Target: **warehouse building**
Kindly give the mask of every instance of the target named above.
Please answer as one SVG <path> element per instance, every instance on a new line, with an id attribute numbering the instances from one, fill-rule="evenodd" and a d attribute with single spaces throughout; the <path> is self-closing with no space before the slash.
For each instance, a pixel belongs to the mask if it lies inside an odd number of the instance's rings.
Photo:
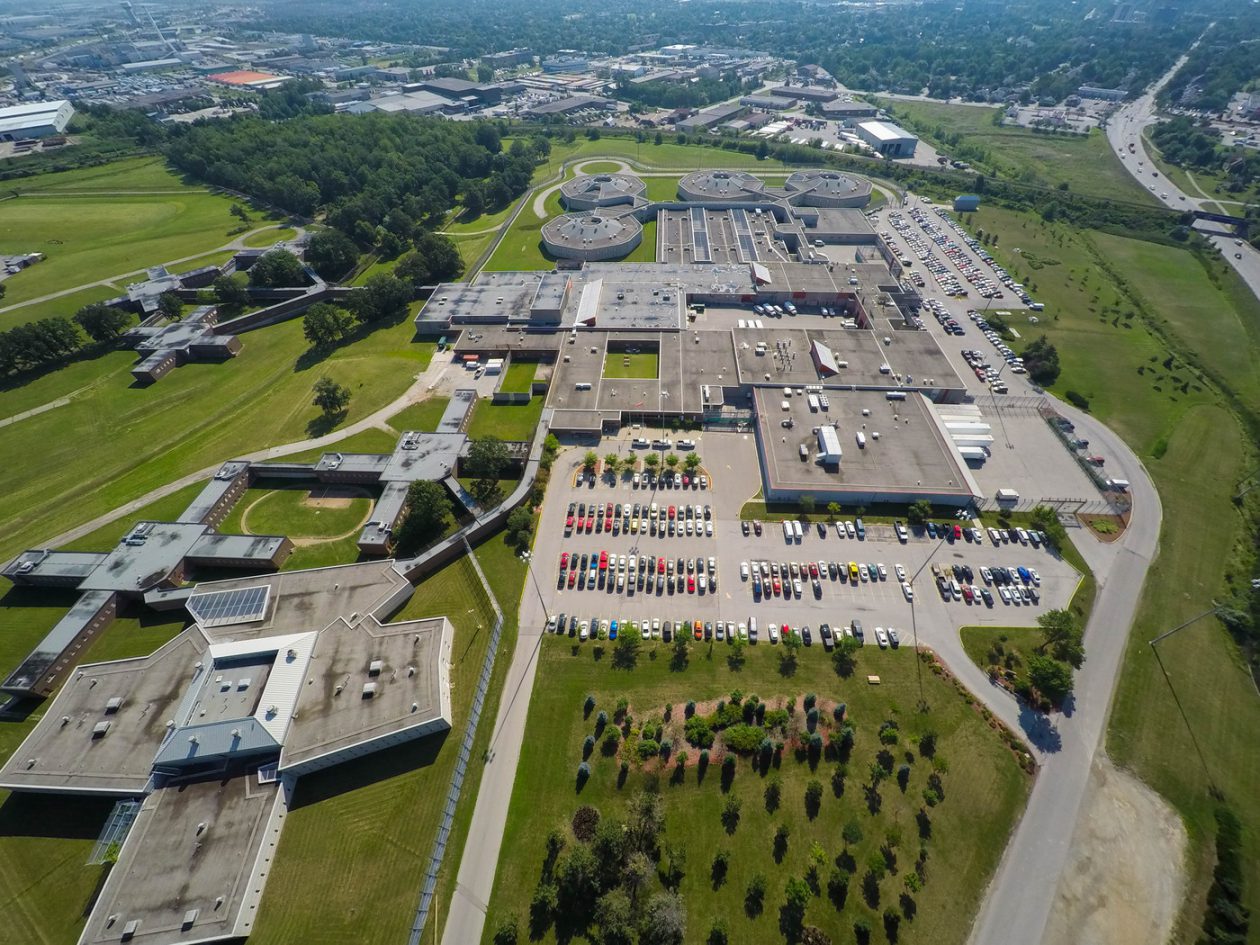
<path id="1" fill-rule="evenodd" d="M 73 106 L 65 99 L 49 102 L 29 103 L 0 108 L 0 141 L 13 141 L 45 137 L 62 134 L 75 113 Z"/>
<path id="2" fill-rule="evenodd" d="M 904 158 L 913 157 L 918 141 L 916 137 L 898 126 L 889 122 L 877 121 L 861 122 L 857 127 L 859 137 L 881 155 L 891 158 Z"/>

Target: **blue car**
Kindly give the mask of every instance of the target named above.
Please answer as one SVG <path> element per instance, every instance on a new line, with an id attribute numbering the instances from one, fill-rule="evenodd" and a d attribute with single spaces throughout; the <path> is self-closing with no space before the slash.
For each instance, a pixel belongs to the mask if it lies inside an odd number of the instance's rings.
<path id="1" fill-rule="evenodd" d="M 616 640 L 618 633 L 618 622 L 615 620 L 611 620 L 609 627 L 609 640 Z"/>
<path id="2" fill-rule="evenodd" d="M 929 537 L 934 539 L 937 538 L 937 531 L 936 527 L 934 523 L 929 521 L 926 525 L 926 529 Z"/>
<path id="3" fill-rule="evenodd" d="M 1022 582 L 1026 584 L 1031 583 L 1031 575 L 1027 568 L 1023 566 L 1019 566 L 1017 569 L 1018 574 Z"/>

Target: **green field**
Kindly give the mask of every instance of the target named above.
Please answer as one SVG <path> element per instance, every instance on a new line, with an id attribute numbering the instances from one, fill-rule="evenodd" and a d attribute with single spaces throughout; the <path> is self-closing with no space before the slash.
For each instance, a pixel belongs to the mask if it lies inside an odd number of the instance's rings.
<path id="1" fill-rule="evenodd" d="M 509 365 L 499 389 L 504 392 L 527 393 L 532 390 L 532 385 L 538 366 L 536 362 L 513 362 Z"/>
<path id="2" fill-rule="evenodd" d="M 953 157 L 960 157 L 975 165 L 983 165 L 1000 177 L 1053 187 L 1066 183 L 1070 191 L 1098 197 L 1156 205 L 1155 197 L 1134 181 L 1109 145 L 1103 133 L 1096 131 L 1087 136 L 1047 134 L 1020 127 L 993 125 L 993 116 L 998 109 L 964 105 L 884 99 L 879 102 L 901 121 Z M 942 133 L 962 135 L 960 146 L 942 145 Z"/>
<path id="3" fill-rule="evenodd" d="M 1236 484 L 1257 467 L 1255 446 L 1248 443 L 1228 402 L 1188 361 L 1214 373 L 1216 363 L 1251 364 L 1258 304 L 1220 263 L 1214 263 L 1212 280 L 1190 252 L 1047 224 L 1032 216 L 982 208 L 975 223 L 1001 237 L 996 255 L 1007 266 L 1038 283 L 1047 316 L 1038 327 L 1059 347 L 1064 371 L 1054 390 L 1076 389 L 1090 398 L 1091 409 L 1124 437 L 1144 461 L 1160 492 L 1164 518 L 1160 555 L 1151 567 L 1121 673 L 1107 737 L 1107 753 L 1173 802 L 1192 837 L 1190 886 L 1178 939 L 1194 939 L 1212 868 L 1213 805 L 1208 777 L 1196 762 L 1194 747 L 1146 641 L 1198 614 L 1246 582 L 1252 554 L 1244 520 L 1233 500 Z M 1160 645 L 1180 700 L 1207 757 L 1211 778 L 1243 820 L 1244 858 L 1260 862 L 1260 812 L 1250 800 L 1260 779 L 1260 754 L 1250 733 L 1260 729 L 1260 699 L 1234 642 L 1219 624 L 1207 619 Z M 1226 380 L 1239 388 L 1241 409 L 1255 410 L 1253 374 L 1234 367 Z M 1260 884 L 1250 883 L 1244 891 L 1246 906 L 1260 910 Z M 1014 248 L 1058 264 L 1031 270 Z M 1141 310 L 1120 289 L 1142 300 Z"/>
<path id="4" fill-rule="evenodd" d="M 478 400 L 468 426 L 468 435 L 474 438 L 492 436 L 508 441 L 528 441 L 532 439 L 538 424 L 544 404 L 544 397 L 533 397 L 528 405 L 494 405 L 487 399 Z"/>
<path id="5" fill-rule="evenodd" d="M 608 352 L 603 367 L 603 376 L 607 378 L 657 378 L 659 374 L 659 354 L 655 352 L 643 352 L 632 354 L 626 354 L 618 352 Z"/>
<path id="6" fill-rule="evenodd" d="M 147 504 L 130 515 L 123 516 L 79 538 L 60 546 L 63 550 L 104 551 L 113 549 L 138 521 L 175 521 L 204 488 L 206 482 L 197 482 L 179 489 L 170 495 Z"/>
<path id="7" fill-rule="evenodd" d="M 450 733 L 382 752 L 369 764 L 344 766 L 303 778 L 288 819 L 250 941 L 256 945 L 343 941 L 384 945 L 404 939 L 410 926 L 473 693 L 486 651 L 492 614 L 471 565 L 464 557 L 422 582 L 394 621 L 447 614 L 455 627 L 451 674 L 453 728 Z M 483 712 L 473 757 L 480 758 L 488 745 L 501 682 L 509 662 L 516 632 L 515 619 L 524 573 L 523 566 L 498 536 L 477 548 L 478 557 L 508 618 L 496 663 L 496 681 Z M 469 767 L 425 942 L 440 931 L 482 770 L 478 763 Z"/>
<path id="8" fill-rule="evenodd" d="M 0 328 L 28 320 L 31 314 L 12 305 L 70 288 L 120 276 L 184 257 L 204 254 L 231 241 L 230 231 L 241 223 L 228 212 L 233 200 L 184 183 L 151 158 L 120 163 L 111 179 L 78 170 L 37 178 L 38 183 L 22 181 L 18 189 L 24 195 L 0 203 L 0 252 L 40 251 L 48 258 L 6 281 L 7 292 L 0 313 Z M 157 192 L 127 192 L 141 187 L 130 180 L 144 180 L 143 189 Z M 74 314 L 69 307 L 60 313 Z"/>
<path id="9" fill-rule="evenodd" d="M 965 652 L 977 666 L 986 671 L 996 666 L 1001 671 L 1009 671 L 1014 678 L 1027 679 L 1027 660 L 1043 642 L 1043 635 L 1039 627 L 988 627 L 972 626 L 960 628 L 960 636 Z"/>
<path id="10" fill-rule="evenodd" d="M 244 335 L 241 355 L 225 364 L 194 364 L 177 369 L 152 388 L 132 387 L 129 372 L 134 357 L 121 351 L 46 374 L 16 390 L 0 392 L 0 415 L 7 416 L 73 393 L 71 403 L 2 429 L 0 437 L 9 460 L 0 471 L 0 523 L 3 527 L 0 556 L 36 545 L 70 526 L 115 507 L 177 477 L 249 451 L 301 440 L 318 428 L 319 412 L 310 402 L 312 384 L 323 375 L 350 386 L 352 397 L 346 421 L 351 423 L 400 395 L 429 360 L 434 346 L 410 342 L 414 331 L 409 321 L 383 328 L 322 358 L 309 356 L 299 320 Z"/>
<path id="11" fill-rule="evenodd" d="M 410 405 L 389 418 L 389 425 L 399 432 L 409 430 L 435 432 L 449 403 L 449 397 L 428 397 L 419 403 Z"/>
<path id="12" fill-rule="evenodd" d="M 531 898 L 540 877 L 548 831 L 566 825 L 579 805 L 593 805 L 606 817 L 622 818 L 629 799 L 642 790 L 661 793 L 665 826 L 662 847 L 685 850 L 685 875 L 679 888 L 688 912 L 687 942 L 705 942 L 714 917 L 725 916 L 732 944 L 782 941 L 778 923 L 786 879 L 807 876 L 812 841 L 822 846 L 821 895 L 812 895 L 804 918 L 839 942 L 852 941 L 852 923 L 864 916 L 879 930 L 883 909 L 904 907 L 901 893 L 911 896 L 915 919 L 901 922 L 899 942 L 961 942 L 1031 784 L 1010 752 L 947 680 L 923 669 L 928 715 L 916 713 L 915 656 L 910 652 L 861 651 L 855 677 L 840 679 L 820 647 L 802 652 L 794 673 L 781 673 L 778 647 L 750 647 L 742 670 L 732 669 L 725 645 L 694 645 L 681 669 L 666 644 L 645 642 L 634 669 L 615 668 L 611 643 L 601 657 L 595 645 L 578 646 L 566 639 L 544 638 L 538 676 L 548 682 L 535 687 L 484 940 L 488 943 L 502 918 L 513 913 L 527 929 Z M 698 750 L 682 741 L 683 704 L 694 699 L 705 715 L 733 690 L 758 695 L 771 708 L 815 691 L 824 710 L 819 728 L 838 734 L 831 707 L 843 701 L 857 737 L 844 782 L 833 781 L 838 761 L 822 758 L 815 771 L 792 747 L 807 727 L 803 704 L 792 715 L 781 764 L 765 776 L 741 758 L 728 791 L 724 790 L 719 747 L 715 746 L 708 769 L 701 773 Z M 618 756 L 607 756 L 601 743 L 590 756 L 591 780 L 575 791 L 575 773 L 600 709 L 614 722 L 619 698 L 627 699 L 631 732 L 620 757 L 635 755 L 624 783 L 620 783 Z M 631 750 L 645 721 L 661 721 L 666 704 L 674 708 L 664 737 L 688 753 L 686 770 L 677 777 L 674 762 L 640 761 Z M 886 719 L 900 726 L 899 743 L 890 748 L 888 763 L 909 765 L 906 791 L 891 778 L 881 785 L 877 802 L 864 795 L 869 770 L 881 748 L 877 730 Z M 881 881 L 877 908 L 864 905 L 863 877 L 869 861 L 895 828 L 896 873 Z M 914 747 L 927 729 L 936 732 L 945 801 L 929 809 L 921 797 L 934 764 Z M 826 893 L 829 874 L 837 863 L 853 872 L 845 905 L 838 910 Z M 756 872 L 769 879 L 763 912 L 748 918 L 744 906 L 745 887 Z M 909 894 L 904 883 L 922 847 L 928 850 L 923 891 Z M 817 814 L 807 810 L 803 795 L 811 778 L 825 786 Z M 782 782 L 780 807 L 769 812 L 763 794 L 771 778 Z M 731 854 L 723 881 L 715 882 L 710 865 L 719 849 Z M 728 795 L 741 803 L 737 824 L 723 826 L 723 806 Z M 775 855 L 773 835 L 781 823 L 790 829 L 786 852 Z M 846 848 L 840 828 L 853 820 L 864 837 Z M 588 693 L 595 698 L 596 709 L 584 719 L 583 701 Z M 922 808 L 930 820 L 921 834 L 915 819 Z M 868 672 L 881 675 L 880 687 L 865 684 Z M 653 875 L 644 896 L 661 888 Z M 558 940 L 553 928 L 540 941 Z M 569 834 L 566 849 L 579 843 Z"/>
<path id="13" fill-rule="evenodd" d="M 239 519 L 241 533 L 264 535 L 285 535 L 294 539 L 305 538 L 327 539 L 358 532 L 372 505 L 371 493 L 358 487 L 292 486 L 277 486 L 248 489 L 232 514 Z M 321 501 L 326 503 L 331 499 L 338 504 L 334 507 L 320 506 Z"/>
<path id="14" fill-rule="evenodd" d="M 243 243 L 248 247 L 267 248 L 279 241 L 292 239 L 296 234 L 296 230 L 290 227 L 276 226 L 243 237 Z"/>

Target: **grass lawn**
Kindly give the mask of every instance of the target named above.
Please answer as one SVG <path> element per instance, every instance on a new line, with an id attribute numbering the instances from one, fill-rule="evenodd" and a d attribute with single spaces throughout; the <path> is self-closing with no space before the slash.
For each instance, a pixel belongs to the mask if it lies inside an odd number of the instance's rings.
<path id="1" fill-rule="evenodd" d="M 113 549 L 137 522 L 146 520 L 159 521 L 175 521 L 205 486 L 206 482 L 198 482 L 178 490 L 170 495 L 148 504 L 131 515 L 125 516 L 107 524 L 80 538 L 60 546 L 61 550 L 106 551 Z"/>
<path id="2" fill-rule="evenodd" d="M 659 354 L 655 352 L 645 352 L 630 354 L 611 352 L 606 354 L 602 375 L 607 378 L 657 378 L 659 373 Z"/>
<path id="3" fill-rule="evenodd" d="M 528 392 L 532 389 L 532 385 L 538 366 L 536 362 L 512 362 L 509 367 L 499 388 L 504 392 Z"/>
<path id="4" fill-rule="evenodd" d="M 1026 679 L 1028 659 L 1043 642 L 1043 632 L 1037 627 L 973 627 L 961 627 L 960 634 L 964 649 L 973 662 L 983 670 L 1009 672 L 1012 679 Z"/>
<path id="5" fill-rule="evenodd" d="M 429 432 L 435 432 L 440 421 L 449 403 L 449 397 L 434 396 L 407 407 L 389 418 L 389 425 L 399 432 L 410 430 Z"/>
<path id="6" fill-rule="evenodd" d="M 292 227 L 278 226 L 244 237 L 243 241 L 246 246 L 260 248 L 270 247 L 278 241 L 292 239 L 297 233 Z"/>
<path id="7" fill-rule="evenodd" d="M 338 442 L 335 446 L 309 450 L 282 457 L 281 462 L 315 462 L 326 452 L 337 450 L 344 453 L 387 453 L 392 452 L 397 442 L 398 437 L 378 428 L 373 427 Z"/>
<path id="8" fill-rule="evenodd" d="M 350 386 L 352 397 L 345 423 L 364 416 L 401 394 L 430 358 L 434 346 L 412 342 L 413 328 L 409 321 L 383 328 L 320 359 L 309 355 L 299 320 L 247 334 L 240 356 L 225 364 L 186 365 L 149 388 L 132 387 L 128 371 L 133 356 L 122 351 L 97 359 L 97 378 L 75 365 L 42 376 L 16 390 L 0 393 L 0 415 L 6 416 L 79 390 L 69 404 L 1 429 L 0 447 L 11 460 L 0 469 L 0 557 L 31 547 L 70 526 L 113 508 L 181 475 L 253 450 L 300 440 L 321 429 L 318 409 L 311 404 L 311 386 L 323 375 Z M 391 442 L 389 435 L 380 433 L 373 438 Z"/>
<path id="9" fill-rule="evenodd" d="M 1058 347 L 1064 369 L 1055 390 L 1077 389 L 1090 398 L 1092 411 L 1120 433 L 1144 460 L 1160 492 L 1164 516 L 1160 554 L 1150 569 L 1115 696 L 1107 739 L 1109 756 L 1145 780 L 1176 807 L 1191 834 L 1190 887 L 1179 939 L 1194 939 L 1212 868 L 1213 803 L 1192 743 L 1146 641 L 1209 608 L 1246 582 L 1251 554 L 1242 516 L 1231 500 L 1237 483 L 1257 467 L 1255 452 L 1220 393 L 1184 365 L 1189 359 L 1212 370 L 1219 359 L 1245 365 L 1249 355 L 1226 347 L 1252 346 L 1252 304 L 1230 274 L 1214 263 L 1219 292 L 1205 293 L 1200 305 L 1169 292 L 1167 286 L 1202 288 L 1200 262 L 1189 252 L 1130 246 L 1129 240 L 1046 225 L 1035 217 L 982 208 L 975 221 L 1000 236 L 997 258 L 1043 284 L 1038 294 L 1048 305 L 1040 326 Z M 1213 780 L 1243 820 L 1243 856 L 1247 862 L 1260 862 L 1260 811 L 1249 801 L 1260 778 L 1260 751 L 1251 735 L 1260 727 L 1260 700 L 1234 642 L 1216 621 L 1203 620 L 1160 646 L 1185 712 L 1206 755 Z M 1060 265 L 1033 273 L 1012 250 L 1016 247 L 1057 259 Z M 1260 888 L 1249 882 L 1244 903 L 1255 913 L 1260 907 Z M 1250 391 L 1255 378 L 1230 373 L 1229 382 Z M 1120 291 L 1128 288 L 1146 312 Z M 1218 331 L 1234 345 L 1215 342 Z"/>
<path id="10" fill-rule="evenodd" d="M 14 308 L 0 311 L 0 330 L 11 328 L 17 325 L 52 317 L 62 317 L 71 318 L 78 310 L 86 305 L 118 297 L 125 290 L 123 286 L 96 286 L 78 290 L 56 298 L 27 304 L 21 304 Z M 7 296 L 0 304 L 1 306 L 10 304 L 10 300 Z"/>
<path id="11" fill-rule="evenodd" d="M 487 399 L 478 400 L 468 426 L 468 435 L 474 438 L 492 435 L 507 441 L 526 441 L 531 440 L 537 427 L 544 404 L 544 397 L 533 397 L 528 405 L 494 405 Z"/>
<path id="12" fill-rule="evenodd" d="M 336 507 L 319 507 L 320 500 L 327 502 L 324 485 L 294 485 L 272 482 L 247 489 L 228 518 L 234 527 L 221 530 L 251 534 L 277 534 L 295 538 L 332 538 L 352 531 L 357 535 L 359 524 L 371 509 L 372 499 L 368 491 L 356 487 L 349 490 L 333 488 L 334 494 L 341 497 Z"/>
<path id="13" fill-rule="evenodd" d="M 653 218 L 643 225 L 641 243 L 620 261 L 627 263 L 644 262 L 656 262 L 657 236 L 657 221 Z"/>
<path id="14" fill-rule="evenodd" d="M 421 583 L 395 620 L 447 614 L 455 627 L 451 673 L 453 728 L 449 733 L 382 752 L 367 761 L 322 772 L 302 779 L 277 852 L 277 858 L 250 941 L 256 945 L 343 941 L 384 945 L 405 938 L 412 920 L 488 640 L 493 615 L 470 563 L 463 557 Z M 478 547 L 477 555 L 509 620 L 504 629 L 491 695 L 484 708 L 472 757 L 480 758 L 488 746 L 499 693 L 515 639 L 515 617 L 525 570 L 499 536 Z M 425 940 L 431 942 L 445 914 L 483 768 L 475 763 L 469 767 Z"/>
<path id="15" fill-rule="evenodd" d="M 992 120 L 997 108 L 927 102 L 881 100 L 880 104 L 915 131 L 934 143 L 941 143 L 945 153 L 987 166 L 1001 177 L 1054 187 L 1065 181 L 1071 191 L 1093 196 L 1152 204 L 1156 203 L 1155 197 L 1134 181 L 1110 147 L 1103 133 L 1096 131 L 1087 136 L 1045 134 L 1014 126 L 995 126 Z M 960 134 L 963 151 L 983 151 L 983 160 L 969 153 L 955 155 L 956 148 L 942 143 L 942 132 L 947 135 Z"/>
<path id="16" fill-rule="evenodd" d="M 778 648 L 763 645 L 746 649 L 747 662 L 738 672 L 729 666 L 723 646 L 692 646 L 685 668 L 674 667 L 669 646 L 645 641 L 635 669 L 614 669 L 611 653 L 550 636 L 544 639 L 535 689 L 483 942 L 489 942 L 502 917 L 515 913 L 527 927 L 531 898 L 543 867 L 546 833 L 557 827 L 565 831 L 569 850 L 578 843 L 565 827 L 579 805 L 593 805 L 606 817 L 624 818 L 626 802 L 643 789 L 661 794 L 665 827 L 662 845 L 685 851 L 685 875 L 679 887 L 688 914 L 688 942 L 705 942 L 715 916 L 725 917 L 732 944 L 782 941 L 778 922 L 787 879 L 807 876 L 813 841 L 822 848 L 821 895 L 810 896 L 804 922 L 820 927 L 835 941 L 851 941 L 853 921 L 863 916 L 878 930 L 884 908 L 900 909 L 905 879 L 926 847 L 925 886 L 912 897 L 915 919 L 899 924 L 902 943 L 962 941 L 1031 784 L 1001 740 L 946 680 L 924 670 L 929 715 L 918 714 L 913 653 L 863 650 L 855 677 L 840 679 L 819 647 L 801 653 L 794 675 L 781 675 Z M 734 690 L 757 695 L 771 707 L 816 691 L 823 710 L 821 729 L 837 731 L 830 709 L 843 701 L 857 736 L 843 785 L 832 780 L 838 763 L 824 758 L 815 770 L 795 754 L 791 736 L 779 768 L 765 777 L 740 758 L 729 791 L 724 790 L 720 750 L 715 746 L 708 769 L 701 775 L 698 749 L 684 744 L 680 730 L 686 701 L 695 700 L 706 711 Z M 661 721 L 666 704 L 674 706 L 666 737 L 688 753 L 682 778 L 673 775 L 674 763 L 632 761 L 625 783 L 619 786 L 618 758 L 605 756 L 602 745 L 590 756 L 590 782 L 575 790 L 575 773 L 600 709 L 612 716 L 619 698 L 628 700 L 633 743 L 644 722 Z M 900 726 L 900 742 L 889 747 L 888 764 L 909 766 L 905 792 L 889 777 L 870 806 L 863 789 L 880 748 L 878 728 L 887 719 Z M 929 729 L 937 733 L 936 756 L 946 760 L 942 804 L 926 809 L 923 795 L 933 764 L 917 750 L 918 737 Z M 896 869 L 879 884 L 877 908 L 864 904 L 863 875 L 892 830 Z M 837 909 L 825 889 L 833 864 L 846 862 L 853 875 L 843 908 Z M 769 880 L 763 911 L 751 917 L 745 913 L 745 890 L 755 873 Z M 820 781 L 824 791 L 817 811 L 808 810 L 804 793 L 811 778 Z M 764 792 L 771 778 L 781 783 L 781 805 L 769 811 Z M 729 868 L 719 882 L 711 870 L 716 852 L 730 852 Z M 723 806 L 728 796 L 741 804 L 736 823 L 723 826 Z M 863 835 L 846 849 L 840 829 L 853 820 Z M 786 849 L 775 855 L 774 835 L 780 824 L 790 829 Z M 804 708 L 799 705 L 787 730 L 797 734 L 805 727 Z M 596 711 L 584 719 L 583 702 L 588 692 L 596 699 Z M 866 673 L 879 673 L 882 686 L 867 686 Z M 915 818 L 922 807 L 931 822 L 920 829 Z M 653 870 L 645 896 L 661 889 Z M 558 940 L 553 928 L 540 941 Z"/>
<path id="17" fill-rule="evenodd" d="M 109 278 L 187 256 L 202 254 L 230 242 L 229 232 L 240 222 L 228 212 L 233 200 L 197 188 L 183 187 L 182 192 L 153 194 L 73 194 L 50 191 L 0 202 L 0 252 L 41 251 L 47 258 L 7 281 L 6 306 L 78 285 Z M 0 328 L 13 324 L 14 315 L 0 312 Z M 170 189 L 182 188 L 177 177 L 170 175 Z"/>

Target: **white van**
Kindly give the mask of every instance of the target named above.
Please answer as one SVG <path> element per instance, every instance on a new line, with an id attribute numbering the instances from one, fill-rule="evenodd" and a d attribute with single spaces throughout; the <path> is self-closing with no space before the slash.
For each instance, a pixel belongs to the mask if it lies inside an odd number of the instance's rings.
<path id="1" fill-rule="evenodd" d="M 575 385 L 575 390 L 580 391 L 590 391 L 592 388 L 592 384 L 587 382 L 577 382 Z"/>
<path id="2" fill-rule="evenodd" d="M 801 524 L 799 521 L 792 521 L 792 529 L 794 537 L 797 542 L 801 541 L 803 537 L 803 532 Z"/>
<path id="3" fill-rule="evenodd" d="M 783 532 L 785 541 L 790 543 L 793 538 L 793 532 L 791 524 L 788 520 L 784 520 L 782 523 Z"/>
<path id="4" fill-rule="evenodd" d="M 864 449 L 866 444 L 866 438 L 864 432 L 858 431 L 855 436 L 858 448 L 860 449 Z"/>

